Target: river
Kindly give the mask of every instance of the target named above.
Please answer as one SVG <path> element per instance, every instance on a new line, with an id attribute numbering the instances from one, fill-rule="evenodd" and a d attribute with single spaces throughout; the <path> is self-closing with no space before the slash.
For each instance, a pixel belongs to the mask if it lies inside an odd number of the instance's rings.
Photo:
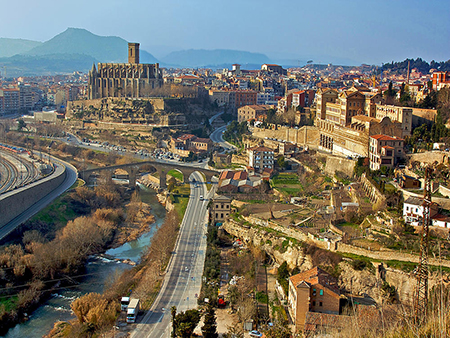
<path id="1" fill-rule="evenodd" d="M 131 268 L 129 264 L 120 263 L 110 260 L 97 258 L 93 258 L 88 261 L 86 268 L 86 274 L 81 283 L 72 288 L 65 288 L 53 293 L 51 297 L 42 305 L 32 313 L 29 320 L 16 326 L 8 331 L 6 338 L 41 337 L 49 332 L 56 321 L 66 321 L 75 318 L 70 309 L 70 303 L 75 299 L 86 293 L 95 292 L 102 293 L 105 285 L 114 278 L 115 275 Z M 148 246 L 155 231 L 157 230 L 164 220 L 166 213 L 165 209 L 158 201 L 154 191 L 141 185 L 140 193 L 142 201 L 151 205 L 155 221 L 150 227 L 150 231 L 144 234 L 138 239 L 134 241 L 126 243 L 118 248 L 108 250 L 106 254 L 115 258 L 124 259 L 130 259 L 135 262 L 139 260 L 142 252 Z"/>

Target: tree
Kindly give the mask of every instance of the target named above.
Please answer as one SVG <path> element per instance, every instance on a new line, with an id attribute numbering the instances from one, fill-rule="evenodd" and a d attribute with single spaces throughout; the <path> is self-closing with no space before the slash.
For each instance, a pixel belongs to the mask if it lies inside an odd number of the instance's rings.
<path id="1" fill-rule="evenodd" d="M 265 332 L 264 332 L 267 338 L 289 338 L 293 335 L 290 329 L 286 324 L 288 323 L 281 323 L 277 320 L 274 325 L 271 327 Z"/>
<path id="2" fill-rule="evenodd" d="M 215 311 L 211 304 L 208 304 L 204 320 L 204 324 L 201 329 L 203 334 L 203 338 L 216 338 L 218 337 L 216 320 Z"/>
<path id="3" fill-rule="evenodd" d="M 18 119 L 18 123 L 17 130 L 20 131 L 27 126 L 26 125 L 26 124 L 24 120 L 22 119 Z"/>
<path id="4" fill-rule="evenodd" d="M 195 309 L 191 309 L 184 312 L 181 312 L 174 317 L 173 323 L 175 330 L 175 336 L 182 338 L 190 338 L 194 331 L 200 320 L 200 315 L 199 311 Z"/>
<path id="5" fill-rule="evenodd" d="M 287 164 L 283 155 L 282 155 L 277 158 L 277 163 L 279 167 L 284 169 L 284 167 L 285 169 Z"/>

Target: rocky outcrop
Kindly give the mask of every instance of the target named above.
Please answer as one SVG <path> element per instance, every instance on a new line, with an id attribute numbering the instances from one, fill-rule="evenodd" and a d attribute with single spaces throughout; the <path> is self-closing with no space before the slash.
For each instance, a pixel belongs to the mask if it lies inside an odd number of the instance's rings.
<path id="1" fill-rule="evenodd" d="M 347 260 L 339 263 L 340 274 L 339 281 L 340 288 L 356 296 L 369 296 L 379 304 L 385 296 L 382 286 L 385 282 L 396 289 L 398 300 L 404 304 L 411 305 L 413 301 L 417 281 L 413 273 L 409 273 L 391 268 L 384 267 L 382 275 L 375 273 L 376 269 L 372 270 L 368 269 L 359 270 L 355 270 Z M 286 261 L 290 269 L 297 267 L 302 271 L 309 269 L 313 267 L 312 260 L 309 255 L 305 254 L 301 244 L 297 241 L 287 237 L 279 232 L 273 232 L 264 230 L 264 228 L 257 226 L 246 226 L 232 220 L 229 220 L 222 225 L 222 229 L 231 235 L 242 240 L 243 243 L 259 247 L 267 253 L 273 260 L 275 264 L 281 264 Z M 448 285 L 450 281 L 448 274 L 442 277 L 435 273 L 430 273 L 429 287 L 430 291 L 434 286 L 443 281 L 444 285 Z M 378 267 L 378 263 L 373 263 Z"/>
<path id="2" fill-rule="evenodd" d="M 276 264 L 281 264 L 285 261 L 291 269 L 298 266 L 302 271 L 312 268 L 311 258 L 304 253 L 302 247 L 295 244 L 288 238 L 271 233 L 256 227 L 249 227 L 241 226 L 239 223 L 229 220 L 222 225 L 222 229 L 233 236 L 242 240 L 245 244 L 259 247 L 267 253 L 273 260 Z"/>

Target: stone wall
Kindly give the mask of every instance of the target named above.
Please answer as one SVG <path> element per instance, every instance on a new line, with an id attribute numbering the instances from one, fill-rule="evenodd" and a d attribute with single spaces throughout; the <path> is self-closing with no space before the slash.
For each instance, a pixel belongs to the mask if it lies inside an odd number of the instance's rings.
<path id="1" fill-rule="evenodd" d="M 0 200 L 0 228 L 6 225 L 10 221 L 26 210 L 31 206 L 47 195 L 62 184 L 66 176 L 66 171 L 65 167 L 57 166 L 53 174 L 29 185 L 1 195 Z"/>
<path id="2" fill-rule="evenodd" d="M 340 171 L 346 174 L 347 176 L 352 177 L 354 172 L 354 168 L 357 161 L 330 155 L 326 155 L 326 158 L 325 173 L 329 174 L 333 176 L 335 174 L 336 170 Z"/>
<path id="3" fill-rule="evenodd" d="M 367 179 L 365 173 L 363 173 L 360 178 L 361 186 L 367 196 L 372 203 L 373 205 L 373 209 L 376 210 L 380 209 L 384 209 L 386 205 L 386 199 L 382 193 Z"/>
<path id="4" fill-rule="evenodd" d="M 440 151 L 427 151 L 427 152 L 411 154 L 406 156 L 408 157 L 410 162 L 414 161 L 426 164 L 432 164 L 435 162 L 448 164 L 449 162 L 449 156 L 450 154 L 448 152 Z"/>
<path id="5" fill-rule="evenodd" d="M 277 126 L 277 128 L 268 129 L 254 128 L 253 131 L 252 136 L 257 137 L 261 139 L 270 138 L 274 138 L 278 140 L 285 140 L 301 146 L 307 145 L 312 148 L 317 148 L 319 140 L 319 132 L 317 128 L 313 126 L 304 126 L 298 129 L 287 127 L 281 126 Z"/>
<path id="6" fill-rule="evenodd" d="M 439 190 L 438 190 L 440 194 L 444 195 L 442 196 L 450 197 L 450 189 L 445 187 L 441 185 L 439 185 Z"/>
<path id="7" fill-rule="evenodd" d="M 419 255 L 409 254 L 411 253 L 406 253 L 395 250 L 386 249 L 382 251 L 374 251 L 361 248 L 339 242 L 337 245 L 337 251 L 339 252 L 353 254 L 368 257 L 373 259 L 386 261 L 393 260 L 418 263 L 420 259 Z M 429 265 L 450 267 L 450 261 L 446 260 L 441 260 L 431 257 L 430 256 L 428 261 Z"/>
<path id="8" fill-rule="evenodd" d="M 311 243 L 311 238 L 301 232 L 278 226 L 272 222 L 251 217 L 245 219 L 255 226 L 242 225 L 232 220 L 227 221 L 220 227 L 235 237 L 240 239 L 246 244 L 251 244 L 264 250 L 278 264 L 282 264 L 285 260 L 290 269 L 297 267 L 302 271 L 312 268 L 311 257 L 305 254 L 299 245 L 289 245 L 282 250 L 283 243 L 288 237 Z M 339 264 L 341 271 L 339 282 L 339 287 L 355 295 L 367 294 L 379 303 L 382 301 L 383 293 L 381 289 L 382 281 L 379 276 L 374 274 L 367 269 L 360 271 L 354 270 L 348 262 L 344 261 Z M 408 273 L 387 267 L 384 263 L 384 275 L 383 279 L 397 290 L 399 300 L 403 303 L 410 304 L 412 302 L 417 281 L 413 273 Z M 337 242 L 337 251 L 384 261 L 395 260 L 418 263 L 419 256 L 392 250 L 373 251 Z M 437 273 L 431 272 L 429 280 L 430 290 L 443 279 Z M 440 261 L 430 257 L 428 261 L 430 265 L 450 267 L 450 261 Z M 269 227 L 272 231 L 266 231 L 263 227 Z M 381 263 L 372 263 L 377 267 Z M 444 282 L 449 283 L 445 278 Z"/>
<path id="9" fill-rule="evenodd" d="M 291 269 L 298 266 L 303 271 L 312 268 L 312 263 L 309 257 L 304 254 L 302 248 L 297 246 L 291 245 L 287 246 L 283 251 L 276 248 L 283 248 L 283 242 L 288 238 L 284 237 L 281 237 L 272 233 L 256 227 L 244 227 L 232 220 L 228 220 L 220 227 L 233 236 L 242 240 L 245 244 L 259 247 L 263 250 L 270 256 L 271 256 L 275 263 L 281 264 L 285 261 Z"/>

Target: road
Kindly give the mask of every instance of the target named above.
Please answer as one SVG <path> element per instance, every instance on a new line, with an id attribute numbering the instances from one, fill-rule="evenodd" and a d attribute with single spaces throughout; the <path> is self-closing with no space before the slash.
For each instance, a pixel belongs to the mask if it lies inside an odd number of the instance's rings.
<path id="1" fill-rule="evenodd" d="M 222 135 L 225 130 L 226 130 L 227 126 L 223 126 L 216 129 L 211 133 L 210 138 L 212 141 L 220 145 L 224 150 L 223 152 L 228 151 L 232 151 L 238 148 L 235 147 L 235 146 L 229 143 L 224 140 Z"/>
<path id="2" fill-rule="evenodd" d="M 206 250 L 207 208 L 208 200 L 214 195 L 215 185 L 208 193 L 201 174 L 195 172 L 190 176 L 200 183 L 191 183 L 191 193 L 186 212 L 183 218 L 174 253 L 172 257 L 160 292 L 151 309 L 140 322 L 130 336 L 136 338 L 140 337 L 165 338 L 170 336 L 171 322 L 171 307 L 176 306 L 178 312 L 197 307 L 197 296 L 200 292 Z M 205 200 L 200 200 L 200 196 L 204 196 Z"/>
<path id="3" fill-rule="evenodd" d="M 76 182 L 78 175 L 77 170 L 72 165 L 52 157 L 52 161 L 56 164 L 56 171 L 63 170 L 64 165 L 66 168 L 66 176 L 62 184 L 36 203 L 32 205 L 26 210 L 12 220 L 0 229 L 0 239 L 3 239 L 5 237 L 22 223 L 30 218 L 45 207 L 56 198 L 72 186 Z M 28 187 L 23 187 L 19 189 L 25 189 Z"/>

